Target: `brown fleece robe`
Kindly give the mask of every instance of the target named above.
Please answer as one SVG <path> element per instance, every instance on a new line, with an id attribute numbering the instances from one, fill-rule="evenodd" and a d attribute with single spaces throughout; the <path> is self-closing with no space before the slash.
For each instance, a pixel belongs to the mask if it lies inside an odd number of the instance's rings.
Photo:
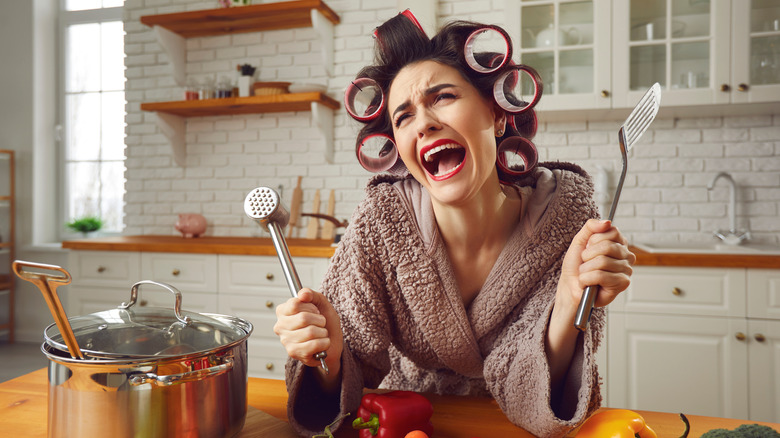
<path id="1" fill-rule="evenodd" d="M 550 374 L 545 353 L 545 336 L 564 256 L 572 239 L 588 218 L 597 217 L 590 179 L 581 168 L 569 163 L 542 163 L 534 174 L 516 186 L 523 200 L 524 214 L 476 298 L 466 309 L 434 218 L 429 194 L 411 177 L 376 176 L 368 185 L 366 198 L 355 210 L 346 233 L 334 255 L 321 288 L 339 314 L 344 335 L 341 390 L 336 394 L 325 394 L 317 384 L 311 369 L 292 359 L 287 362 L 288 414 L 291 424 L 302 437 L 318 434 L 340 414 L 357 412 L 364 386 L 445 394 L 493 396 L 511 422 L 540 437 L 561 437 L 600 407 L 599 380 L 594 357 L 604 325 L 604 309 L 595 309 L 588 330 L 579 338 L 561 397 L 551 397 Z"/>

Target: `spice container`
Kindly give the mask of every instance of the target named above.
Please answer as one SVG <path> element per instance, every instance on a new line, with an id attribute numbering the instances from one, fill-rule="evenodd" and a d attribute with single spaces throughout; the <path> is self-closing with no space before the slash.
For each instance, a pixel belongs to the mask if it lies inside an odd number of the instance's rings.
<path id="1" fill-rule="evenodd" d="M 232 92 L 233 86 L 232 81 L 226 77 L 222 77 L 219 81 L 216 92 L 216 98 L 228 98 L 232 96 Z"/>
<path id="2" fill-rule="evenodd" d="M 200 97 L 200 89 L 197 80 L 193 78 L 188 78 L 186 82 L 185 93 L 185 100 L 198 100 Z"/>
<path id="3" fill-rule="evenodd" d="M 200 99 L 211 99 L 215 98 L 215 89 L 214 78 L 208 77 L 204 79 L 200 89 Z"/>

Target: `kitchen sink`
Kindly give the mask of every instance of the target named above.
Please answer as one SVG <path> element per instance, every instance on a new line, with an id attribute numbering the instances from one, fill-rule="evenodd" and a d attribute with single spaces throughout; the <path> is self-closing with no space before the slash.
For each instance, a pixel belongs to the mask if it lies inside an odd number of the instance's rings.
<path id="1" fill-rule="evenodd" d="M 637 243 L 633 245 L 637 248 L 651 253 L 676 253 L 699 254 L 731 254 L 754 255 L 780 255 L 780 246 L 769 244 L 753 244 L 749 243 L 741 245 L 728 245 L 717 242 L 701 243 L 703 242 L 680 242 L 664 243 L 660 242 L 658 243 Z"/>

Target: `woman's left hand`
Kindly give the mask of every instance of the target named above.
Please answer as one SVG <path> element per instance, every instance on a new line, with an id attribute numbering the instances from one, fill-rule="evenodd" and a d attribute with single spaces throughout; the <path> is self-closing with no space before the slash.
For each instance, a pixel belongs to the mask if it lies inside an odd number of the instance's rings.
<path id="1" fill-rule="evenodd" d="M 565 306 L 570 309 L 576 309 L 582 296 L 584 289 L 588 286 L 599 286 L 598 294 L 595 305 L 599 307 L 609 304 L 623 291 L 629 286 L 632 267 L 636 260 L 636 256 L 627 248 L 627 241 L 617 228 L 612 225 L 610 221 L 590 219 L 575 236 L 564 258 L 561 278 L 559 284 L 558 299 L 568 301 Z"/>

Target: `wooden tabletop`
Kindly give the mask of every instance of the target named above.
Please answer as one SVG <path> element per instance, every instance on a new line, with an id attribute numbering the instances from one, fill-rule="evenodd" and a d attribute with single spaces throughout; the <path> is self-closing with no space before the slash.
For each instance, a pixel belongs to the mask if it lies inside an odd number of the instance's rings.
<path id="1" fill-rule="evenodd" d="M 460 438 L 533 437 L 526 432 L 510 423 L 492 399 L 476 397 L 444 396 L 425 394 L 435 407 L 432 422 L 435 429 L 435 437 Z M 45 368 L 0 384 L 0 426 L 3 436 L 39 438 L 46 437 L 48 380 Z M 245 427 L 240 436 L 263 436 L 253 432 L 255 413 L 286 421 L 286 410 L 287 392 L 283 381 L 257 378 L 249 378 L 248 401 L 250 412 Z M 644 411 L 635 411 L 642 415 L 660 437 L 679 437 L 684 428 L 678 414 Z M 690 437 L 694 438 L 713 428 L 733 429 L 739 425 L 752 422 L 741 420 L 689 415 L 691 427 Z M 356 431 L 344 427 L 334 435 L 338 438 L 357 437 Z M 780 432 L 780 424 L 760 423 L 774 428 Z"/>

